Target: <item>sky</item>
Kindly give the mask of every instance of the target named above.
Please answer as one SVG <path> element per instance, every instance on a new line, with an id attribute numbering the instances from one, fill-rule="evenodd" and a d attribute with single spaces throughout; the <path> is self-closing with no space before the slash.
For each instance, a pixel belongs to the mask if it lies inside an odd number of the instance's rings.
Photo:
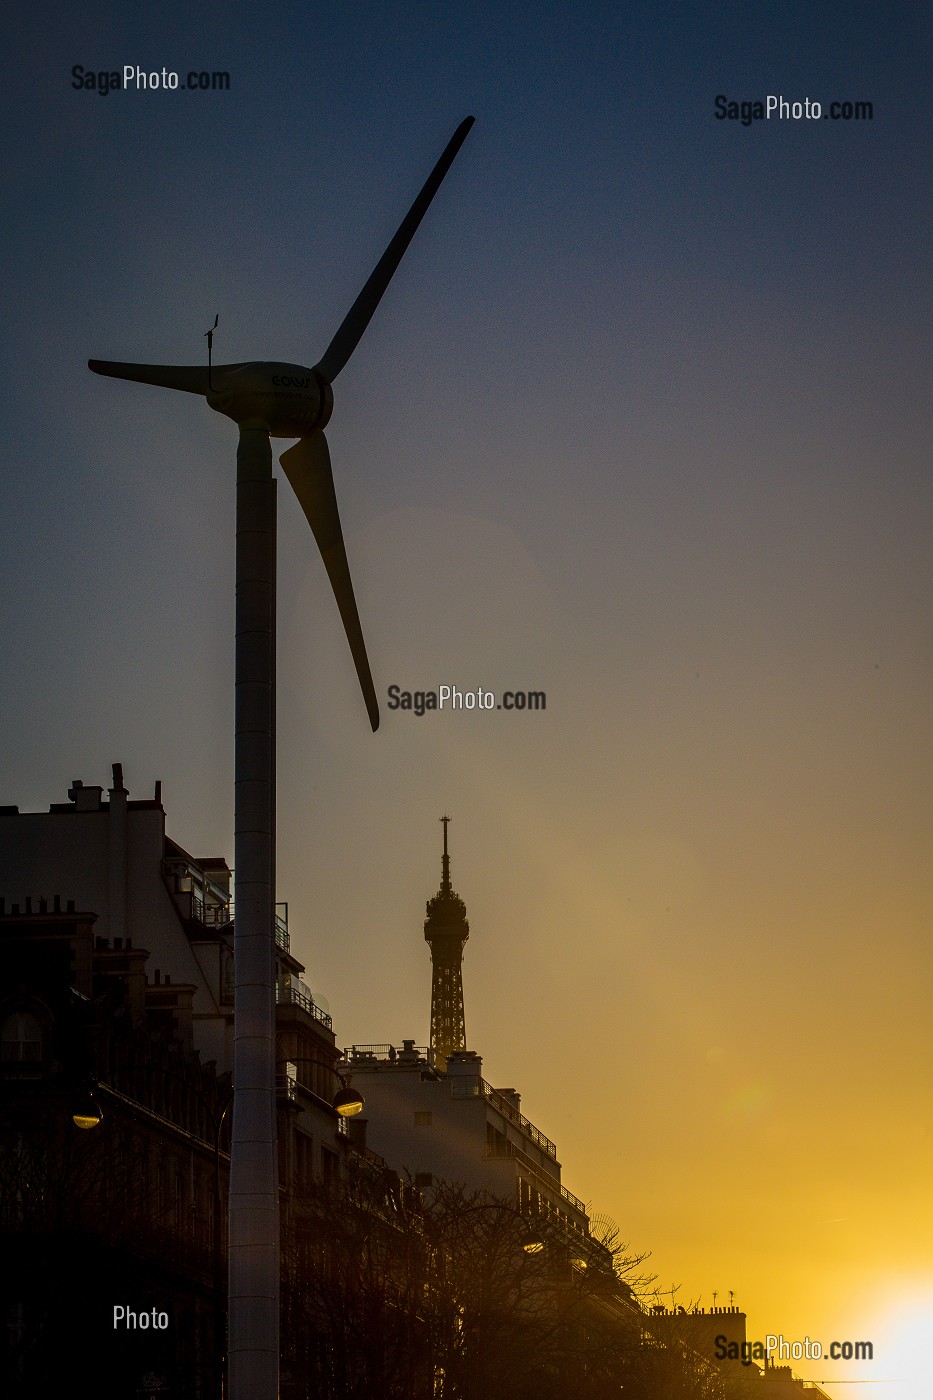
<path id="1" fill-rule="evenodd" d="M 924 5 L 369 3 L 141 6 L 92 3 L 16 15 L 3 56 L 5 393 L 2 408 L 0 801 L 37 811 L 122 761 L 131 798 L 162 784 L 170 834 L 194 854 L 232 854 L 234 426 L 195 397 L 92 377 L 87 358 L 199 364 L 216 313 L 215 362 L 266 359 L 315 364 L 459 120 L 477 121 L 358 349 L 339 379 L 328 436 L 351 568 L 383 717 L 373 736 L 314 540 L 285 482 L 279 494 L 278 897 L 288 901 L 292 947 L 333 1015 L 338 1044 L 427 1041 L 431 984 L 423 905 L 440 883 L 441 814 L 449 811 L 452 876 L 472 924 L 464 961 L 467 1039 L 493 1084 L 519 1088 L 524 1112 L 558 1144 L 565 1185 L 615 1222 L 678 1302 L 742 1306 L 751 1338 L 873 1340 L 875 1362 L 795 1367 L 837 1397 L 919 1397 L 932 1318 L 931 865 L 930 82 L 933 21 Z M 546 711 L 415 714 L 387 709 L 390 687 L 546 691 Z M 230 72 L 228 92 L 75 89 L 74 65 L 95 74 L 124 68 Z M 717 119 L 717 99 L 868 102 L 873 120 Z"/>

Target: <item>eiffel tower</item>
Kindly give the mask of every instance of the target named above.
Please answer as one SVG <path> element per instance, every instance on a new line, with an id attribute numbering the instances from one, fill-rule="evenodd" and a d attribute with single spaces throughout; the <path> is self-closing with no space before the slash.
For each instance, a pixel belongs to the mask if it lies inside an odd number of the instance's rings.
<path id="1" fill-rule="evenodd" d="M 451 886 L 448 847 L 448 824 L 451 819 L 445 815 L 440 819 L 444 827 L 441 885 L 437 894 L 427 902 L 424 936 L 431 949 L 432 965 L 432 990 L 430 1042 L 436 1065 L 443 1071 L 449 1054 L 466 1049 L 465 1023 L 462 978 L 462 953 L 470 932 L 465 905 Z"/>

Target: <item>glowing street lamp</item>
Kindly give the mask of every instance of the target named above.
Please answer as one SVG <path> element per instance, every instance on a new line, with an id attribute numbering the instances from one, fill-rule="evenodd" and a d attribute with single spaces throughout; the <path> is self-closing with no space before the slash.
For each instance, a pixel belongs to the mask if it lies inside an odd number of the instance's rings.
<path id="1" fill-rule="evenodd" d="M 93 1095 L 89 1095 L 75 1111 L 72 1115 L 72 1120 L 75 1126 L 82 1130 L 90 1130 L 96 1128 L 101 1122 L 103 1118 L 103 1111 Z"/>
<path id="2" fill-rule="evenodd" d="M 339 1080 L 341 1086 L 334 1095 L 331 1101 L 332 1106 L 340 1118 L 349 1118 L 357 1115 L 362 1111 L 365 1101 L 361 1093 L 351 1087 L 350 1076 L 337 1070 L 333 1064 L 322 1058 L 305 1056 L 297 1058 L 288 1058 L 277 1062 L 277 1066 L 296 1066 L 300 1064 L 313 1064 L 328 1070 Z"/>
<path id="3" fill-rule="evenodd" d="M 355 1090 L 348 1084 L 344 1083 L 334 1096 L 332 1103 L 336 1111 L 341 1117 L 348 1118 L 359 1114 L 364 1106 L 364 1100 L 359 1091 Z"/>

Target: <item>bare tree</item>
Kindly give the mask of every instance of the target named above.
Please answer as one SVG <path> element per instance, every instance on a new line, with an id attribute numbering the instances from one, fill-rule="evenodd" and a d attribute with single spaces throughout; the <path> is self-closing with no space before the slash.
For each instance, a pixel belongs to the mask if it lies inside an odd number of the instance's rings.
<path id="1" fill-rule="evenodd" d="M 344 1197 L 327 1199 L 313 1193 L 291 1213 L 285 1257 L 288 1321 L 283 1327 L 297 1343 L 287 1367 L 293 1400 L 311 1393 L 333 1400 L 375 1397 L 389 1400 L 560 1400 L 571 1391 L 595 1400 L 618 1395 L 627 1356 L 642 1347 L 643 1316 L 635 1298 L 643 1256 L 628 1256 L 616 1237 L 599 1240 L 538 1217 L 528 1218 L 495 1196 L 439 1182 L 422 1192 L 389 1173 L 362 1171 Z"/>

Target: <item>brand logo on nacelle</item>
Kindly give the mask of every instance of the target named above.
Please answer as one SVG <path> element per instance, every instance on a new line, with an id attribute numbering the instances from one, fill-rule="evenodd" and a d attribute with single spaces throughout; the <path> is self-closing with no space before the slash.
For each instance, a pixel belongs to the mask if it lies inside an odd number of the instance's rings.
<path id="1" fill-rule="evenodd" d="M 309 377 L 300 378 L 289 376 L 273 376 L 272 383 L 277 387 L 298 388 L 305 389 L 309 387 L 310 381 Z"/>

